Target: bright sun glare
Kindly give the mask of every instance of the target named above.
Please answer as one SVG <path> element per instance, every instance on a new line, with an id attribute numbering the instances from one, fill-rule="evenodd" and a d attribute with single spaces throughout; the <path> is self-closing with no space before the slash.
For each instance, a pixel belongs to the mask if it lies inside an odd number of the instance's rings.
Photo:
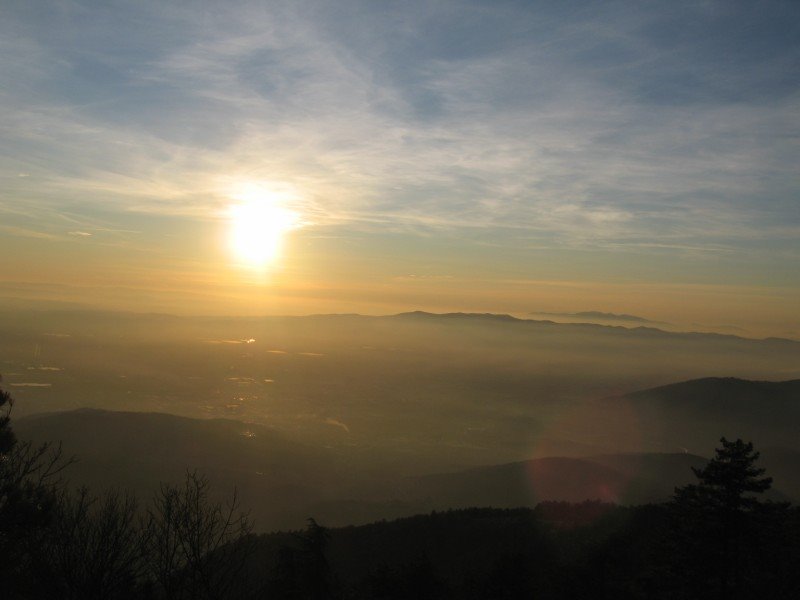
<path id="1" fill-rule="evenodd" d="M 230 237 L 231 249 L 238 260 L 250 266 L 263 267 L 273 263 L 279 258 L 282 249 L 284 237 L 287 232 L 299 226 L 299 214 L 287 207 L 287 203 L 291 199 L 287 193 L 264 186 L 254 185 L 247 185 L 231 197 L 237 202 L 229 207 L 229 216 L 231 224 Z"/>

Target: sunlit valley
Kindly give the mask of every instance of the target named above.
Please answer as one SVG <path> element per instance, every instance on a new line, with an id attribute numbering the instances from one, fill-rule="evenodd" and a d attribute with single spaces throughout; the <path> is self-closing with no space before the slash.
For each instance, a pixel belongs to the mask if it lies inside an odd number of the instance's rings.
<path id="1" fill-rule="evenodd" d="M 773 451 L 776 464 L 799 455 L 796 434 L 800 342 L 778 339 L 756 340 L 723 335 L 667 333 L 653 328 L 628 328 L 517 319 L 502 315 L 409 313 L 380 317 L 349 315 L 212 319 L 114 313 L 68 312 L 17 312 L 3 320 L 4 383 L 18 400 L 16 430 L 41 439 L 65 439 L 65 450 L 82 458 L 73 470 L 94 485 L 149 484 L 156 485 L 162 476 L 178 477 L 187 467 L 212 469 L 226 490 L 239 484 L 249 509 L 263 515 L 261 528 L 298 527 L 312 511 L 339 525 L 458 505 L 483 505 L 467 491 L 462 499 L 452 490 L 419 492 L 415 487 L 431 480 L 417 478 L 548 457 L 590 458 L 618 454 L 665 453 L 684 467 L 682 475 L 689 479 L 688 458 L 709 457 L 719 437 L 731 431 Z M 602 500 L 668 497 L 673 482 L 644 462 L 610 482 Z M 521 471 L 511 497 L 504 499 L 505 488 L 479 490 L 486 500 L 514 506 L 536 503 L 539 499 L 575 501 L 598 490 L 536 489 Z M 142 468 L 133 473 L 117 469 L 111 457 Z M 793 475 L 784 483 L 791 492 L 800 489 L 800 478 Z M 141 436 L 151 428 L 152 443 L 140 448 Z M 652 478 L 652 489 L 628 490 L 645 484 L 640 478 Z M 192 419 L 164 421 L 159 412 Z"/>

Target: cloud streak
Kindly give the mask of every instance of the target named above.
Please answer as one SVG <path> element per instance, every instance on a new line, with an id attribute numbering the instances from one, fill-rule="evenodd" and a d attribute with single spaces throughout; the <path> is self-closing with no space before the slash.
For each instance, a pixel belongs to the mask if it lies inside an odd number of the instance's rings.
<path id="1" fill-rule="evenodd" d="M 745 2 L 712 2 L 643 7 L 637 3 L 578 3 L 569 11 L 559 3 L 406 3 L 388 8 L 357 2 L 232 3 L 219 10 L 213 2 L 191 9 L 143 1 L 114 12 L 65 1 L 49 16 L 19 8 L 5 11 L 2 76 L 13 84 L 0 100 L 4 112 L 0 208 L 50 215 L 91 214 L 98 206 L 113 216 L 105 226 L 125 228 L 127 212 L 218 219 L 236 180 L 281 181 L 303 191 L 303 211 L 317 227 L 367 232 L 493 229 L 524 231 L 529 242 L 552 247 L 691 248 L 772 252 L 777 244 L 794 256 L 800 217 L 796 164 L 800 106 L 796 66 L 800 51 L 792 34 L 798 8 L 779 3 L 757 15 Z"/>

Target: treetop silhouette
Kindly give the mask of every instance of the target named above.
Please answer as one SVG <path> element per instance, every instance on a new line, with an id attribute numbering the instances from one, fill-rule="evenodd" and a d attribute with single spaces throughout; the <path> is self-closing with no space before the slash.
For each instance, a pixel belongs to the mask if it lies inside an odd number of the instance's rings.
<path id="1" fill-rule="evenodd" d="M 700 482 L 675 489 L 675 501 L 693 504 L 702 504 L 706 509 L 738 512 L 754 509 L 760 500 L 750 494 L 761 494 L 771 488 L 772 477 L 762 477 L 766 470 L 754 465 L 759 458 L 761 453 L 754 451 L 752 442 L 745 443 L 740 439 L 729 441 L 723 436 L 720 441 L 723 447 L 716 449 L 716 456 L 703 468 L 691 468 Z"/>

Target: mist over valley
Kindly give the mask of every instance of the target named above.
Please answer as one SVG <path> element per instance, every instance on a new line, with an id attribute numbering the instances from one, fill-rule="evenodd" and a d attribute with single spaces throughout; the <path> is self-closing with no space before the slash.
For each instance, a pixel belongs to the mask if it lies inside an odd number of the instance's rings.
<path id="1" fill-rule="evenodd" d="M 18 435 L 38 441 L 61 440 L 65 452 L 79 458 L 71 473 L 76 483 L 150 491 L 163 481 L 178 481 L 188 468 L 200 468 L 219 484 L 221 495 L 235 487 L 263 528 L 298 527 L 310 513 L 341 525 L 462 506 L 534 506 L 538 501 L 598 499 L 629 504 L 664 500 L 710 454 L 721 436 L 744 437 L 764 448 L 764 464 L 774 464 L 784 477 L 776 486 L 776 498 L 798 497 L 796 424 L 800 419 L 800 343 L 789 340 L 760 340 L 715 334 L 671 333 L 652 328 L 553 323 L 499 315 L 407 313 L 392 316 L 324 315 L 303 317 L 201 318 L 68 311 L 19 313 L 1 316 L 4 382 L 17 398 L 14 415 Z"/>

